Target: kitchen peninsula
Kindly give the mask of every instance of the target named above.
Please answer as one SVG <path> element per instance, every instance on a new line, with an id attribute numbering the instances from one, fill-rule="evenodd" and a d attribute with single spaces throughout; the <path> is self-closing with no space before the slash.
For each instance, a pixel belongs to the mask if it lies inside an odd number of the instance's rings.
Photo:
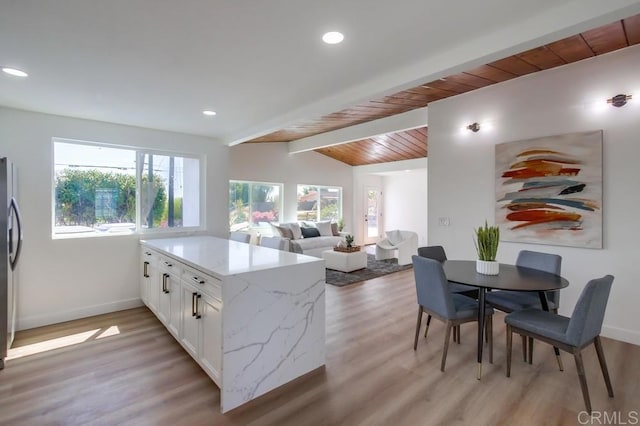
<path id="1" fill-rule="evenodd" d="M 142 299 L 183 347 L 198 363 L 220 388 L 222 412 L 226 412 L 325 364 L 325 268 L 323 259 L 207 236 L 176 238 L 142 240 L 141 245 L 140 293 Z"/>

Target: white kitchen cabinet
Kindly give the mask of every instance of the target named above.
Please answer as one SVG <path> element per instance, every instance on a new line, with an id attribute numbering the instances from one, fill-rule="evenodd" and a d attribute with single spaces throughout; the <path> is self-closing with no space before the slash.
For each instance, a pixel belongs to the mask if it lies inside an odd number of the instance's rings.
<path id="1" fill-rule="evenodd" d="M 221 335 L 222 331 L 221 318 L 222 303 L 219 299 L 205 292 L 215 286 L 216 279 L 198 274 L 198 284 L 193 282 L 193 273 L 187 273 L 182 276 L 187 276 L 190 282 L 183 278 L 182 285 L 182 326 L 181 343 L 190 354 L 199 362 L 201 366 L 220 386 L 222 358 L 222 342 Z"/>
<path id="2" fill-rule="evenodd" d="M 220 301 L 206 294 L 202 294 L 197 309 L 201 316 L 200 320 L 199 335 L 199 360 L 202 367 L 210 376 L 216 378 L 215 380 L 218 384 L 221 376 L 222 354 L 222 324 L 221 326 L 222 317 L 221 312 L 222 306 Z"/>
<path id="3" fill-rule="evenodd" d="M 155 313 L 158 311 L 160 286 L 157 268 L 157 253 L 151 250 L 143 248 L 141 252 L 141 261 L 142 269 L 140 279 L 140 284 L 141 298 L 146 305 Z"/>
<path id="4" fill-rule="evenodd" d="M 169 328 L 171 313 L 172 287 L 179 291 L 181 268 L 174 260 L 163 256 L 159 256 L 157 261 L 159 274 L 158 273 L 159 285 L 159 299 L 157 315 L 160 320 Z M 177 328 L 170 331 L 177 332 Z"/>
<path id="5" fill-rule="evenodd" d="M 197 309 L 196 305 L 197 301 L 198 289 L 189 283 L 182 282 L 181 287 L 182 300 L 181 307 L 181 323 L 180 342 L 190 355 L 196 359 L 198 358 L 199 336 L 199 324 L 197 316 Z"/>
<path id="6" fill-rule="evenodd" d="M 181 327 L 181 305 L 182 289 L 180 280 L 171 275 L 168 284 L 168 288 L 170 299 L 170 310 L 169 321 L 167 326 L 170 331 L 177 338 L 179 338 L 179 334 Z"/>
<path id="7" fill-rule="evenodd" d="M 147 250 L 156 256 L 153 270 L 147 265 L 147 275 L 156 274 L 156 280 L 149 277 L 146 286 L 141 284 L 141 293 L 147 291 L 146 303 L 185 349 L 220 388 L 221 412 L 227 412 L 323 365 L 325 357 L 324 331 L 325 317 L 324 288 L 325 275 L 324 260 L 208 236 L 195 236 L 141 241 L 143 261 Z"/>

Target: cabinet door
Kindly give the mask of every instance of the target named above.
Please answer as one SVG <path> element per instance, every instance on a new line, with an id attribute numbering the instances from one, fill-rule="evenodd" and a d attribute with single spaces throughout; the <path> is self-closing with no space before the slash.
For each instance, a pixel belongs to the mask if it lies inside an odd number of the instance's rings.
<path id="1" fill-rule="evenodd" d="M 141 269 L 139 275 L 139 285 L 140 297 L 144 304 L 148 306 L 148 279 L 150 263 L 148 259 L 144 256 L 143 252 L 141 259 Z"/>
<path id="2" fill-rule="evenodd" d="M 200 320 L 200 350 L 199 357 L 201 365 L 207 372 L 218 380 L 220 379 L 222 355 L 221 316 L 221 310 L 222 306 L 220 301 L 207 295 L 203 295 L 200 300 L 199 311 L 203 317 Z"/>
<path id="3" fill-rule="evenodd" d="M 185 349 L 196 359 L 198 359 L 199 320 L 197 316 L 197 301 L 198 290 L 190 284 L 183 281 L 181 287 L 181 324 L 182 330 L 180 334 L 180 341 Z"/>
<path id="4" fill-rule="evenodd" d="M 167 325 L 168 321 L 170 312 L 170 299 L 169 295 L 166 290 L 170 276 L 169 274 L 161 270 L 159 275 L 160 283 L 160 288 L 158 308 L 157 316 L 163 324 Z"/>
<path id="5" fill-rule="evenodd" d="M 169 296 L 170 300 L 170 309 L 168 325 L 169 330 L 174 336 L 179 337 L 180 330 L 181 310 L 182 312 L 181 300 L 182 292 L 180 280 L 172 274 L 168 283 Z"/>
<path id="6" fill-rule="evenodd" d="M 145 278 L 147 282 L 146 286 L 147 294 L 147 306 L 157 315 L 159 304 L 159 299 L 161 282 L 159 276 L 157 268 L 154 262 L 150 262 L 147 266 L 147 277 Z"/>

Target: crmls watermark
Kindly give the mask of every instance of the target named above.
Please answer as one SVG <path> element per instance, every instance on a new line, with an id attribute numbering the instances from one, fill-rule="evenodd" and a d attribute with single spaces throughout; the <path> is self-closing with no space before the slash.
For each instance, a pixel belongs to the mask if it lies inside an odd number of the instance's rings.
<path id="1" fill-rule="evenodd" d="M 590 414 L 585 411 L 580 411 L 577 417 L 578 423 L 582 425 L 636 425 L 640 424 L 640 417 L 639 412 L 634 410 L 626 412 L 618 411 L 609 412 L 605 411 L 594 411 Z"/>

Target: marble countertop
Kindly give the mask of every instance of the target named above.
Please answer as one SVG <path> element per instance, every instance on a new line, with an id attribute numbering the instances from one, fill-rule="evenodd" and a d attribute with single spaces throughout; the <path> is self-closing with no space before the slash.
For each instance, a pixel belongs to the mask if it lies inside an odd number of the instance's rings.
<path id="1" fill-rule="evenodd" d="M 323 259 L 229 240 L 210 236 L 196 236 L 192 237 L 184 237 L 140 240 L 143 246 L 156 250 L 183 262 L 203 272 L 224 277 L 231 275 L 305 263 L 324 262 Z"/>

